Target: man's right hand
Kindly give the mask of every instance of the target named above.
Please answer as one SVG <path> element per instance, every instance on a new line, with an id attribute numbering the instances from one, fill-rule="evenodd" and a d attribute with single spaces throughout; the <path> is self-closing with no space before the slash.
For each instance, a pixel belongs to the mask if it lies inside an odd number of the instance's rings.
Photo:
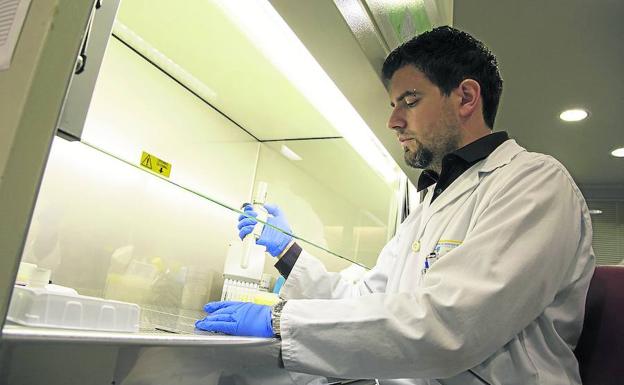
<path id="1" fill-rule="evenodd" d="M 275 227 L 292 234 L 292 231 L 284 214 L 277 205 L 265 204 L 264 206 L 269 215 L 267 222 L 270 226 L 264 226 L 260 237 L 255 243 L 265 246 L 268 253 L 275 257 L 279 256 L 291 242 L 292 236 L 274 228 Z M 239 216 L 238 221 L 239 237 L 242 239 L 247 235 L 252 232 L 254 227 L 257 222 L 256 218 L 257 214 L 251 205 L 248 204 L 244 206 L 244 213 Z"/>

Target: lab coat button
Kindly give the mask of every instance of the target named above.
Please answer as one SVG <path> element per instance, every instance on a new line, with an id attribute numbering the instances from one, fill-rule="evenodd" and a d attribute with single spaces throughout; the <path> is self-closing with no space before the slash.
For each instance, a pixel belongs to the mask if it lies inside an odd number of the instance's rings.
<path id="1" fill-rule="evenodd" d="M 420 249 L 420 242 L 418 241 L 414 241 L 412 245 L 412 249 L 414 252 L 418 252 Z"/>

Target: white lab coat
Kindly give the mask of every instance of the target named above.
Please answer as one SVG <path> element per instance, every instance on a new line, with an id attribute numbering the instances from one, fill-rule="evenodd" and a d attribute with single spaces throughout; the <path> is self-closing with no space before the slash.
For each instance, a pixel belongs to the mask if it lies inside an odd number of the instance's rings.
<path id="1" fill-rule="evenodd" d="M 551 157 L 526 151 L 513 140 L 506 140 L 489 157 L 474 165 L 456 180 L 431 204 L 432 186 L 425 199 L 403 223 L 392 240 L 383 249 L 374 268 L 355 284 L 346 281 L 337 273 L 328 273 L 318 259 L 303 251 L 281 291 L 282 297 L 289 299 L 281 315 L 282 357 L 288 370 L 345 378 L 379 378 L 381 384 L 549 384 L 581 384 L 573 350 L 581 332 L 586 294 L 594 268 L 591 221 L 583 197 L 564 167 Z M 439 257 L 426 274 L 422 274 L 425 258 L 436 249 Z M 414 379 L 385 381 L 381 379 Z"/>

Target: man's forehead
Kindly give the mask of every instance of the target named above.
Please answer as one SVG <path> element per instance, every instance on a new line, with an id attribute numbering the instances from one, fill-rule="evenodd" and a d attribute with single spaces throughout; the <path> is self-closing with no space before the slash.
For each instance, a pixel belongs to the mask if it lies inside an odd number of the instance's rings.
<path id="1" fill-rule="evenodd" d="M 398 69 L 393 75 L 390 80 L 390 96 L 393 100 L 406 92 L 415 90 L 417 91 L 422 90 L 433 83 L 431 83 L 422 71 L 411 65 L 407 65 Z"/>

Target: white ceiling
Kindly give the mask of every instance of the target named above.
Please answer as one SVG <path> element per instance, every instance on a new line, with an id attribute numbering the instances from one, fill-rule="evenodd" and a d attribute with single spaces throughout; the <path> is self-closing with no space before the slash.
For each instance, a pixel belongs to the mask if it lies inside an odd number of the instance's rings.
<path id="1" fill-rule="evenodd" d="M 624 147 L 624 130 L 621 115 L 624 104 L 624 82 L 621 77 L 624 66 L 624 25 L 621 20 L 624 15 L 624 2 L 620 0 L 526 0 L 520 1 L 474 0 L 467 1 L 455 0 L 454 5 L 454 26 L 472 33 L 487 44 L 497 56 L 504 81 L 504 89 L 495 129 L 508 131 L 519 143 L 530 150 L 551 154 L 565 165 L 576 181 L 586 189 L 596 185 L 624 185 L 624 158 L 613 158 L 609 152 L 617 147 Z M 591 114 L 584 122 L 564 123 L 557 117 L 563 109 L 577 106 L 588 108 Z"/>

